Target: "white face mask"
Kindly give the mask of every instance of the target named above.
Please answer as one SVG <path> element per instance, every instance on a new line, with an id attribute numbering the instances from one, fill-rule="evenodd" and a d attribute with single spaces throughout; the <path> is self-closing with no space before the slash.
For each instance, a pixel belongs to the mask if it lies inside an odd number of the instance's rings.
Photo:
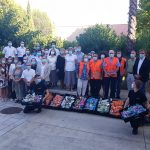
<path id="1" fill-rule="evenodd" d="M 53 44 L 52 47 L 53 48 L 57 47 Z"/>
<path id="2" fill-rule="evenodd" d="M 111 53 L 110 52 L 109 57 L 113 58 L 114 56 L 115 55 Z"/>
<path id="3" fill-rule="evenodd" d="M 88 62 L 88 58 L 84 58 L 84 62 Z"/>
<path id="4" fill-rule="evenodd" d="M 68 51 L 64 52 L 67 54 L 68 54 Z"/>
<path id="5" fill-rule="evenodd" d="M 105 55 L 102 54 L 101 57 L 101 59 L 105 58 Z"/>
<path id="6" fill-rule="evenodd" d="M 131 86 L 132 89 L 134 89 L 134 83 L 132 83 Z"/>
<path id="7" fill-rule="evenodd" d="M 27 56 L 29 53 L 30 55 L 30 51 L 26 51 Z"/>
<path id="8" fill-rule="evenodd" d="M 135 54 L 132 54 L 131 52 L 130 56 L 131 58 L 135 58 Z"/>
<path id="9" fill-rule="evenodd" d="M 93 60 L 96 61 L 97 61 L 98 58 L 97 57 L 93 57 Z"/>
<path id="10" fill-rule="evenodd" d="M 89 55 L 88 58 L 89 59 L 93 58 Z"/>
<path id="11" fill-rule="evenodd" d="M 31 68 L 31 66 L 27 66 L 27 69 L 30 70 Z"/>
<path id="12" fill-rule="evenodd" d="M 121 58 L 121 54 L 117 54 L 117 57 L 120 58 Z"/>
<path id="13" fill-rule="evenodd" d="M 24 47 L 24 44 L 21 44 L 21 47 Z"/>
<path id="14" fill-rule="evenodd" d="M 9 45 L 11 48 L 12 44 L 13 43 L 8 43 L 8 47 Z"/>
<path id="15" fill-rule="evenodd" d="M 2 60 L 2 63 L 5 64 L 6 63 L 5 60 Z"/>
<path id="16" fill-rule="evenodd" d="M 53 51 L 51 51 L 51 55 L 54 55 L 56 53 Z"/>
<path id="17" fill-rule="evenodd" d="M 72 51 L 69 51 L 70 56 L 72 53 Z"/>
<path id="18" fill-rule="evenodd" d="M 25 63 L 28 61 L 25 59 L 22 61 Z"/>
<path id="19" fill-rule="evenodd" d="M 14 60 L 14 63 L 18 63 L 18 60 Z"/>

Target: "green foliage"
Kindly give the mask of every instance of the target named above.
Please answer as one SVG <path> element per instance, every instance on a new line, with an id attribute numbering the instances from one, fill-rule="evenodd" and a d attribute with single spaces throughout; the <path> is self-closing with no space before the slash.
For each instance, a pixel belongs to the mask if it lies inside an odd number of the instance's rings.
<path id="1" fill-rule="evenodd" d="M 139 4 L 139 8 L 137 16 L 137 42 L 136 46 L 138 50 L 139 49 L 143 48 L 149 51 L 150 51 L 150 1 L 148 0 L 140 0 Z"/>
<path id="2" fill-rule="evenodd" d="M 116 33 L 107 26 L 99 25 L 97 23 L 97 25 L 87 28 L 84 33 L 79 35 L 77 38 L 78 43 L 82 46 L 82 48 L 86 53 L 92 50 L 94 50 L 98 53 L 100 53 L 100 51 L 105 51 L 111 49 L 125 49 L 125 43 L 126 39 L 125 36 L 120 36 L 120 37 L 116 35 Z"/>
<path id="3" fill-rule="evenodd" d="M 76 41 L 71 41 L 73 42 L 65 40 L 63 42 L 63 46 L 66 50 L 68 47 L 73 47 L 78 46 L 78 42 Z"/>
<path id="4" fill-rule="evenodd" d="M 46 13 L 41 12 L 38 10 L 33 10 L 33 13 L 31 10 L 30 5 L 28 2 L 27 11 L 26 11 L 23 9 L 12 0 L 0 0 L 0 47 L 8 44 L 6 43 L 10 40 L 12 41 L 14 46 L 18 46 L 21 40 L 22 41 L 23 40 L 26 44 L 26 46 L 31 47 L 35 46 L 34 45 L 34 44 L 39 43 L 44 46 L 48 45 L 54 38 L 54 27 L 47 15 Z M 57 38 L 54 39 L 56 39 L 59 41 L 59 45 L 61 45 L 62 47 L 61 41 L 62 43 L 61 39 Z"/>

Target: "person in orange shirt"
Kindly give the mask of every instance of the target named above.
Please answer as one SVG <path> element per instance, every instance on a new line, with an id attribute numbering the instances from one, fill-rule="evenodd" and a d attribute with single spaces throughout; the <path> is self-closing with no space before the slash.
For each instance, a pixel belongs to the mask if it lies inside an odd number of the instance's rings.
<path id="1" fill-rule="evenodd" d="M 90 68 L 89 65 L 88 56 L 86 55 L 84 55 L 83 59 L 79 64 L 78 77 L 77 90 L 77 94 L 80 98 L 80 96 L 85 96 L 86 91 L 89 78 L 89 72 Z"/>
<path id="2" fill-rule="evenodd" d="M 95 55 L 94 53 L 93 58 L 90 62 L 90 80 L 91 92 L 91 96 L 95 98 L 98 98 L 99 97 L 99 93 L 101 88 L 102 80 L 102 60 L 98 59 L 98 55 L 96 53 Z"/>
<path id="3" fill-rule="evenodd" d="M 116 83 L 117 79 L 117 72 L 120 66 L 120 65 L 119 61 L 117 57 L 114 57 L 115 53 L 114 50 L 109 50 L 109 57 L 106 57 L 104 60 L 103 66 L 104 72 L 104 80 L 105 90 L 105 94 L 104 98 L 106 99 L 108 98 L 109 88 L 111 89 L 110 96 L 110 98 L 115 98 Z"/>
<path id="4" fill-rule="evenodd" d="M 116 90 L 116 98 L 120 99 L 120 92 L 123 75 L 124 77 L 126 73 L 126 60 L 123 56 L 122 58 L 122 53 L 123 52 L 119 51 L 117 53 L 117 58 L 119 59 L 120 65 L 119 69 L 117 73 L 117 77 Z"/>

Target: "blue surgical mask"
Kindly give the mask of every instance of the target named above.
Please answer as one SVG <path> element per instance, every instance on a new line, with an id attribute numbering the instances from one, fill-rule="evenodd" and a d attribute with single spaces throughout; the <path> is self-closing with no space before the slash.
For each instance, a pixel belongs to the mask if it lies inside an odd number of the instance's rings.
<path id="1" fill-rule="evenodd" d="M 29 71 L 31 68 L 31 66 L 26 66 L 26 67 Z"/>
<path id="2" fill-rule="evenodd" d="M 145 56 L 145 54 L 139 54 L 140 59 L 143 59 Z"/>
<path id="3" fill-rule="evenodd" d="M 41 56 L 41 53 L 37 53 L 37 56 Z"/>

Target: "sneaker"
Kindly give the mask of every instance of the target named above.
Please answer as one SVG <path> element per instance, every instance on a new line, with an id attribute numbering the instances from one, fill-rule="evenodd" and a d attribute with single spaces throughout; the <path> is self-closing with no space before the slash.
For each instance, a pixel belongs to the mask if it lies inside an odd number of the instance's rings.
<path id="1" fill-rule="evenodd" d="M 138 129 L 137 128 L 133 128 L 132 133 L 133 135 L 137 135 L 138 133 Z"/>

